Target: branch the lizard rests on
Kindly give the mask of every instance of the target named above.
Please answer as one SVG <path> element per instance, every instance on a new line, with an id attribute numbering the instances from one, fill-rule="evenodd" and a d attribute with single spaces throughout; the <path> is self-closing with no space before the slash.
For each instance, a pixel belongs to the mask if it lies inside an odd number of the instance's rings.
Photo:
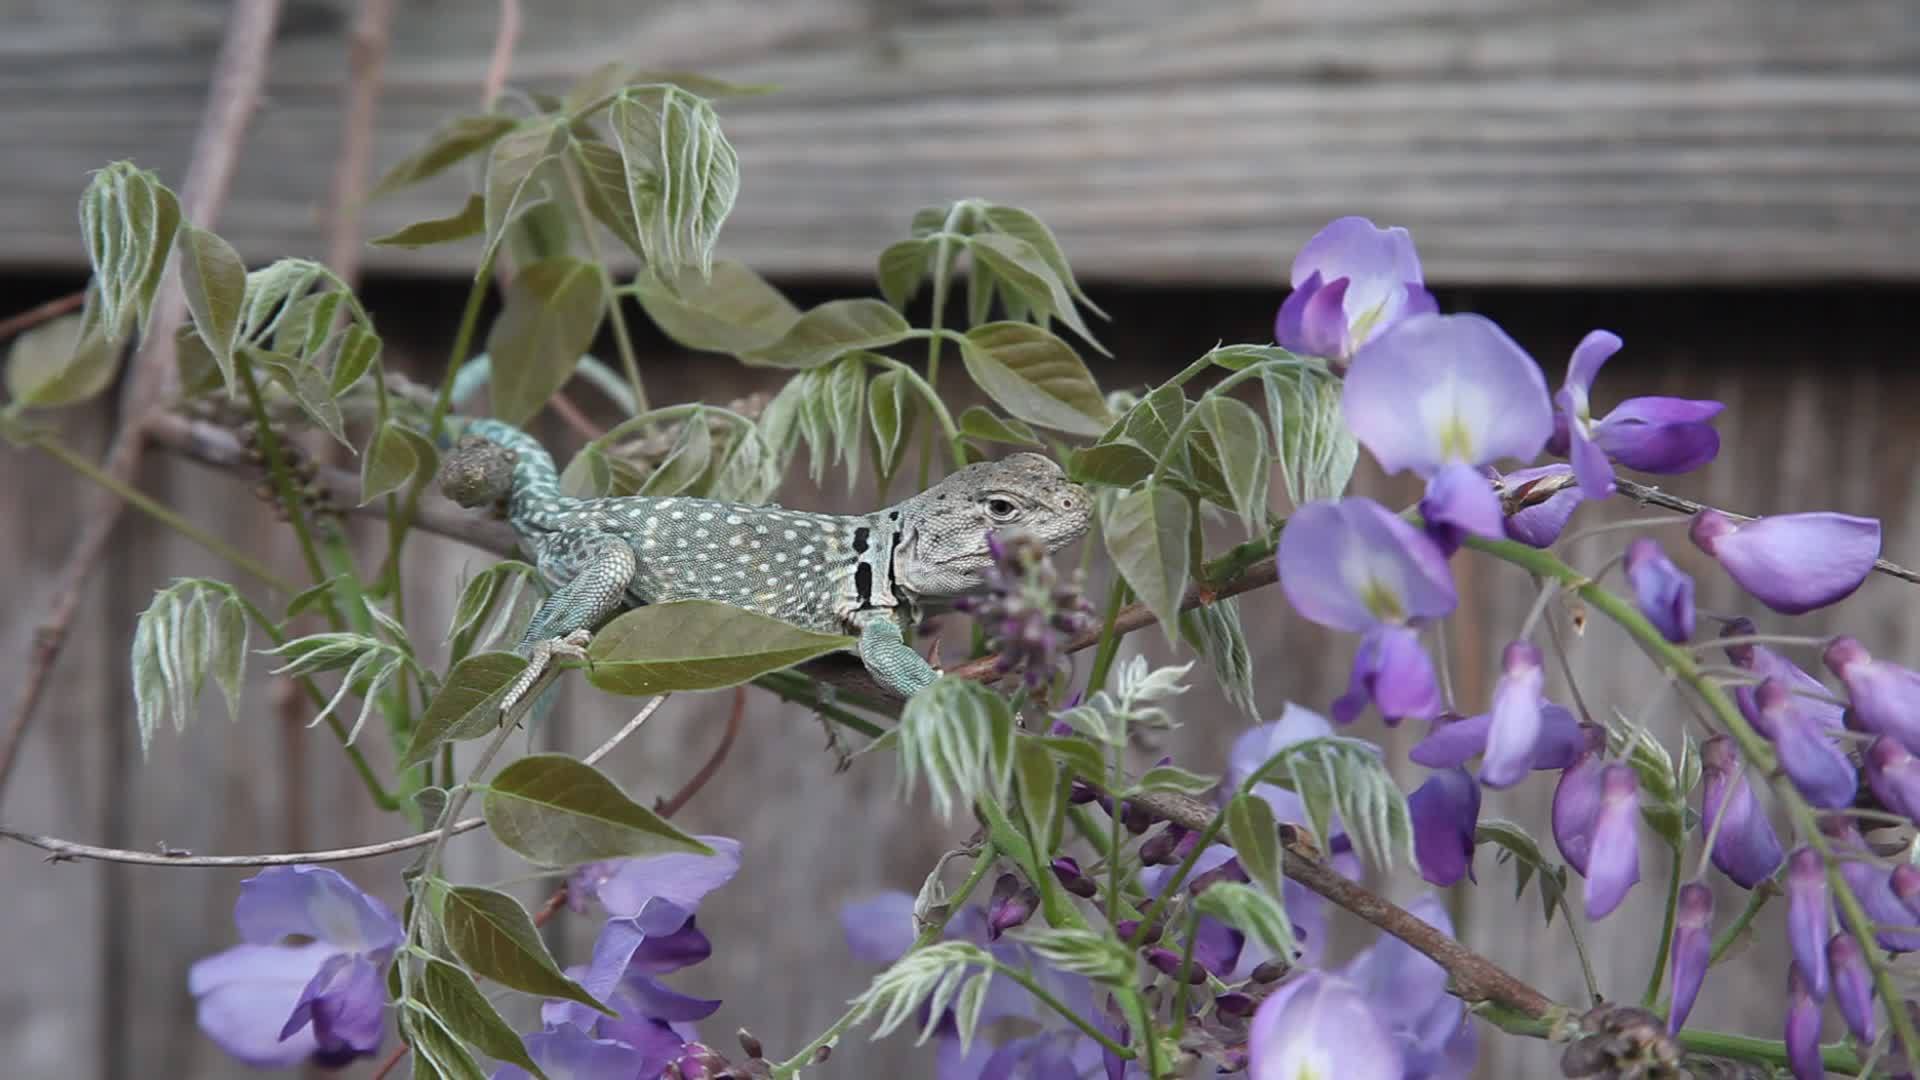
<path id="1" fill-rule="evenodd" d="M 458 423 L 460 441 L 440 468 L 441 491 L 465 507 L 504 506 L 505 518 L 551 591 L 531 620 L 516 650 L 531 661 L 522 680 L 535 678 L 554 655 L 577 655 L 592 631 L 617 612 L 642 604 L 698 599 L 722 603 L 821 632 L 856 636 L 859 661 L 882 687 L 905 698 L 932 682 L 937 673 L 905 638 L 923 610 L 984 589 L 993 559 L 986 540 L 994 530 L 1023 530 L 1054 552 L 1086 533 L 1093 500 L 1050 459 L 1029 452 L 967 467 L 900 503 L 863 515 L 832 515 L 679 496 L 575 498 L 561 494 L 555 463 L 537 441 L 510 425 L 486 419 Z"/>

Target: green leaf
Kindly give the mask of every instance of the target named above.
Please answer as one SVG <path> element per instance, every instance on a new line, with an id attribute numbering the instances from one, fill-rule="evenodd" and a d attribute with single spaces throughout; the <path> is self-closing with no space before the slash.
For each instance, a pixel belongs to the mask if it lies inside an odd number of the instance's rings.
<path id="1" fill-rule="evenodd" d="M 382 348 L 382 340 L 360 323 L 349 323 L 340 334 L 340 343 L 329 379 L 329 390 L 336 396 L 343 394 L 372 367 Z M 429 451 L 433 451 L 432 443 L 411 429 L 403 429 L 413 436 L 416 449 L 423 443 Z M 422 461 L 437 461 L 437 451 L 430 454 L 418 455 Z"/>
<path id="2" fill-rule="evenodd" d="M 1225 598 L 1181 613 L 1179 623 L 1181 637 L 1207 660 L 1228 699 L 1251 718 L 1260 716 L 1255 702 L 1250 651 L 1242 627 L 1237 598 Z"/>
<path id="3" fill-rule="evenodd" d="M 453 242 L 483 234 L 486 230 L 484 196 L 474 194 L 469 196 L 462 209 L 450 216 L 411 223 L 392 233 L 373 239 L 371 244 L 407 248 L 415 248 Z"/>
<path id="4" fill-rule="evenodd" d="M 1168 791 L 1191 796 L 1201 796 L 1213 791 L 1219 782 L 1218 778 L 1195 773 L 1172 765 L 1160 765 L 1150 769 L 1141 776 L 1134 789 L 1141 792 Z"/>
<path id="5" fill-rule="evenodd" d="M 53 408 L 85 403 L 112 384 L 119 365 L 121 348 L 108 341 L 98 313 L 90 309 L 56 319 L 22 333 L 11 346 L 6 367 L 6 382 L 10 400 L 20 407 Z"/>
<path id="6" fill-rule="evenodd" d="M 1069 293 L 1096 314 L 1106 319 L 1106 313 L 1093 304 L 1075 281 L 1067 259 L 1051 231 L 1039 218 L 1028 211 L 1014 207 L 995 205 L 984 208 L 986 224 L 995 231 L 1024 241 L 1036 252 L 1058 280 L 1064 283 Z"/>
<path id="7" fill-rule="evenodd" d="M 884 249 L 878 259 L 876 275 L 879 287 L 885 300 L 895 308 L 903 311 L 924 283 L 936 245 L 931 241 L 923 239 L 909 239 L 895 243 Z"/>
<path id="8" fill-rule="evenodd" d="M 1270 363 L 1280 366 L 1292 365 L 1305 366 L 1323 366 L 1323 361 L 1295 354 L 1285 349 L 1270 345 L 1236 344 L 1217 346 L 1201 357 L 1220 367 L 1234 371 L 1242 370 L 1255 364 Z"/>
<path id="9" fill-rule="evenodd" d="M 538 1077 L 546 1077 L 528 1054 L 520 1035 L 504 1020 L 466 972 L 439 959 L 431 958 L 426 961 L 421 984 L 422 999 L 449 1032 L 470 1043 L 488 1057 L 514 1064 Z"/>
<path id="10" fill-rule="evenodd" d="M 1030 840 L 1037 852 L 1048 851 L 1055 817 L 1060 807 L 1061 797 L 1059 771 L 1046 747 L 1029 738 L 1021 738 L 1015 742 L 1014 769 L 1017 791 Z"/>
<path id="11" fill-rule="evenodd" d="M 1016 322 L 998 322 L 972 328 L 962 339 L 962 358 L 973 381 L 1005 410 L 1022 420 L 1074 434 L 1098 436 L 1112 420 L 1097 384 L 1073 349 L 1058 337 L 1037 326 Z"/>
<path id="12" fill-rule="evenodd" d="M 503 308 L 489 334 L 487 348 L 492 361 L 492 402 L 495 417 L 519 425 L 537 413 L 568 378 L 597 331 L 604 312 L 604 294 L 598 271 L 593 265 L 567 256 L 555 256 L 521 267 L 508 287 Z"/>
<path id="13" fill-rule="evenodd" d="M 182 579 L 155 594 L 153 602 L 139 615 L 130 653 L 137 723 L 144 755 L 162 718 L 169 717 L 176 731 L 183 733 L 210 671 L 227 699 L 230 716 L 237 716 L 240 673 L 247 650 L 247 626 L 244 603 L 232 585 L 201 579 Z"/>
<path id="14" fill-rule="evenodd" d="M 483 190 L 486 249 L 478 266 L 481 272 L 489 266 L 495 249 L 505 234 L 506 226 L 533 201 L 535 179 L 540 167 L 561 149 L 567 132 L 563 124 L 543 121 L 514 129 L 492 140 Z"/>
<path id="15" fill-rule="evenodd" d="M 1189 577 L 1192 508 L 1187 496 L 1164 486 L 1150 484 L 1119 495 L 1108 506 L 1102 533 L 1106 547 L 1122 577 L 1160 621 L 1171 642 Z"/>
<path id="16" fill-rule="evenodd" d="M 1126 441 L 1113 441 L 1075 449 L 1068 457 L 1067 468 L 1069 478 L 1077 482 L 1114 487 L 1131 487 L 1152 475 L 1156 464 L 1154 457 L 1141 447 Z"/>
<path id="17" fill-rule="evenodd" d="M 913 950 L 875 977 L 870 986 L 853 1000 L 848 1026 L 866 1022 L 877 1014 L 880 1018 L 871 1037 L 875 1039 L 885 1038 L 918 1012 L 921 1005 L 935 996 L 950 998 L 959 984 L 969 979 L 969 972 L 990 962 L 990 957 L 981 948 L 965 941 L 941 941 Z M 921 1036 L 923 1041 L 938 1027 L 943 1009 L 929 1009 L 927 1022 Z"/>
<path id="18" fill-rule="evenodd" d="M 1006 699 L 991 689 L 968 680 L 943 676 L 908 700 L 898 725 L 902 792 L 909 795 L 923 773 L 935 810 L 943 820 L 950 820 L 956 807 L 966 808 L 979 799 L 1004 799 L 1013 769 L 1013 714 Z"/>
<path id="19" fill-rule="evenodd" d="M 983 233 L 969 237 L 968 244 L 977 266 L 989 269 L 999 285 L 1011 290 L 1032 309 L 1035 315 L 1058 318 L 1103 355 L 1110 355 L 1086 327 L 1064 282 L 1030 242 L 1017 237 L 1000 233 Z"/>
<path id="20" fill-rule="evenodd" d="M 1218 453 L 1220 471 L 1232 496 L 1233 508 L 1248 524 L 1250 531 L 1258 531 L 1265 526 L 1270 467 L 1265 430 L 1254 410 L 1236 399 L 1217 394 L 1203 396 L 1196 406 L 1199 424 L 1211 437 L 1213 447 Z"/>
<path id="21" fill-rule="evenodd" d="M 1164 456 L 1173 450 L 1173 437 L 1185 418 L 1189 405 L 1181 386 L 1168 384 L 1158 387 L 1137 401 L 1121 420 L 1116 431 L 1110 431 L 1101 437 L 1103 443 L 1124 437 L 1156 457 Z"/>
<path id="22" fill-rule="evenodd" d="M 764 615 L 705 600 L 688 600 L 650 605 L 622 614 L 596 635 L 588 648 L 588 678 L 595 686 L 612 693 L 637 696 L 684 690 L 707 690 L 733 686 L 829 652 L 854 647 L 854 638 L 809 631 Z"/>
<path id="23" fill-rule="evenodd" d="M 119 342 L 136 315 L 143 334 L 150 320 L 153 301 L 181 220 L 177 197 L 151 173 L 122 160 L 94 173 L 80 201 L 81 224 L 98 291 L 102 331 L 109 341 Z"/>
<path id="24" fill-rule="evenodd" d="M 424 463 L 419 458 L 415 443 L 407 436 L 412 433 L 396 421 L 390 420 L 376 430 L 362 458 L 362 505 L 400 488 L 421 472 Z"/>
<path id="25" fill-rule="evenodd" d="M 1104 934 L 1086 929 L 1067 927 L 1042 928 L 1029 925 L 1011 936 L 1062 971 L 1087 977 L 1110 986 L 1121 986 L 1132 982 L 1136 967 L 1134 956 L 1122 943 Z"/>
<path id="26" fill-rule="evenodd" d="M 643 259 L 664 275 L 677 275 L 682 268 L 697 268 L 702 275 L 710 271 L 714 244 L 739 190 L 738 156 L 722 132 L 711 102 L 674 85 L 627 88 L 613 101 L 609 120 L 625 166 L 626 183 Z"/>
<path id="27" fill-rule="evenodd" d="M 821 384 L 821 405 L 828 429 L 834 443 L 850 490 L 857 483 L 865 412 L 866 374 L 866 353 L 850 353 L 820 372 L 824 377 Z"/>
<path id="28" fill-rule="evenodd" d="M 346 439 L 344 416 L 332 390 L 329 376 L 313 364 L 250 348 L 244 352 L 250 361 L 267 372 L 272 382 L 286 392 L 306 416 L 344 446 L 353 449 Z"/>
<path id="29" fill-rule="evenodd" d="M 446 890 L 442 910 L 444 932 L 451 951 L 475 974 L 534 996 L 572 1000 L 613 1017 L 615 1013 L 562 973 L 545 946 L 524 907 L 512 897 L 496 891 L 470 886 L 456 886 Z"/>
<path id="30" fill-rule="evenodd" d="M 713 855 L 713 849 L 669 824 L 651 810 L 629 799 L 616 784 L 591 766 L 562 754 L 537 754 L 521 758 L 503 769 L 488 785 L 482 812 L 498 841 L 537 865 L 560 869 L 595 860 L 679 852 Z"/>
<path id="31" fill-rule="evenodd" d="M 1484 819 L 1476 825 L 1475 845 L 1492 844 L 1501 849 L 1499 861 L 1513 861 L 1516 873 L 1515 900 L 1524 896 L 1527 887 L 1537 871 L 1547 922 L 1551 922 L 1553 908 L 1561 902 L 1565 884 L 1564 869 L 1557 861 L 1550 859 L 1530 834 L 1516 823 L 1502 819 Z"/>
<path id="32" fill-rule="evenodd" d="M 1038 437 L 1027 424 L 1017 419 L 1000 416 L 983 406 L 976 405 L 968 407 L 957 419 L 957 426 L 962 433 L 977 440 L 1023 446 L 1042 446 Z"/>
<path id="33" fill-rule="evenodd" d="M 1196 909 L 1240 930 L 1250 939 L 1258 942 L 1276 957 L 1295 958 L 1299 953 L 1298 943 L 1280 893 L 1258 890 L 1239 882 L 1218 882 L 1208 887 L 1196 900 Z"/>
<path id="34" fill-rule="evenodd" d="M 741 360 L 750 365 L 806 369 L 823 366 L 852 351 L 885 347 L 907 338 L 913 330 L 899 313 L 882 301 L 863 298 L 827 302 L 810 310 L 793 322 L 776 341 L 739 354 Z"/>
<path id="35" fill-rule="evenodd" d="M 475 738 L 497 729 L 501 721 L 499 702 L 505 691 L 526 666 L 526 659 L 510 653 L 490 652 L 467 657 L 454 666 L 415 727 L 411 741 L 400 762 L 403 769 L 428 760 L 443 743 Z"/>
<path id="36" fill-rule="evenodd" d="M 236 250 L 218 235 L 186 223 L 176 233 L 180 254 L 181 285 L 196 331 L 216 362 L 229 389 L 234 385 L 233 353 L 241 326 L 241 317 L 249 282 L 245 265 Z"/>
<path id="37" fill-rule="evenodd" d="M 1107 784 L 1107 765 L 1098 748 L 1086 739 L 1064 736 L 1027 736 L 1023 741 L 1037 743 L 1057 758 L 1069 771 L 1070 777 L 1077 776 L 1097 785 Z"/>
<path id="38" fill-rule="evenodd" d="M 1278 842 L 1277 824 L 1269 804 L 1263 799 L 1251 793 L 1242 793 L 1234 796 L 1225 809 L 1226 830 L 1230 843 L 1251 880 L 1269 894 L 1275 896 L 1281 895 L 1282 875 L 1282 858 Z"/>
<path id="39" fill-rule="evenodd" d="M 339 283 L 329 270 L 310 259 L 283 258 L 246 275 L 245 298 L 238 336 L 241 341 L 265 347 L 271 344 L 276 352 L 282 339 L 279 330 L 284 321 L 295 327 L 286 340 L 300 342 L 300 351 L 288 353 L 294 359 L 307 360 L 308 326 L 301 325 L 301 312 L 312 314 L 314 307 L 301 304 L 317 286 Z"/>
<path id="40" fill-rule="evenodd" d="M 664 497 L 682 494 L 705 494 L 696 487 L 707 475 L 711 466 L 713 453 L 712 430 L 704 410 L 696 406 L 681 424 L 680 429 L 666 456 L 645 481 L 637 494 L 653 497 Z"/>
<path id="41" fill-rule="evenodd" d="M 1327 736 L 1302 741 L 1281 749 L 1257 773 L 1298 793 L 1306 808 L 1310 824 L 1323 848 L 1330 837 L 1336 815 L 1356 849 L 1382 869 L 1390 869 L 1398 857 L 1414 863 L 1413 831 L 1405 797 L 1387 769 L 1378 748 L 1363 740 Z"/>
<path id="42" fill-rule="evenodd" d="M 1274 432 L 1274 441 L 1290 500 L 1297 506 L 1319 499 L 1334 498 L 1344 492 L 1358 458 L 1358 444 L 1345 425 L 1341 407 L 1342 382 L 1321 366 L 1304 364 L 1267 369 L 1261 375 Z"/>
<path id="43" fill-rule="evenodd" d="M 369 195 L 376 198 L 436 175 L 462 160 L 486 149 L 518 124 L 512 117 L 500 114 L 461 116 L 432 134 L 425 147 L 393 166 L 373 187 Z"/>
<path id="44" fill-rule="evenodd" d="M 910 396 L 905 374 L 899 371 L 888 369 L 875 376 L 871 383 L 868 394 L 868 409 L 879 468 L 883 481 L 892 476 L 903 434 L 910 427 L 914 414 L 915 402 Z"/>
<path id="45" fill-rule="evenodd" d="M 414 1073 L 417 1080 L 423 1076 L 422 1065 L 426 1066 L 425 1074 L 440 1080 L 485 1080 L 486 1074 L 459 1040 L 446 1030 L 435 1016 L 427 1014 L 416 1006 L 402 1010 L 406 1035 L 415 1052 Z"/>
<path id="46" fill-rule="evenodd" d="M 456 603 L 446 640 L 454 657 L 463 657 L 479 639 L 481 623 L 504 602 L 506 610 L 503 614 L 510 616 L 514 601 L 538 575 L 533 567 L 523 562 L 508 560 L 493 565 L 466 583 Z M 502 583 L 509 583 L 510 587 L 503 590 Z"/>
<path id="47" fill-rule="evenodd" d="M 725 259 L 713 262 L 710 277 L 702 277 L 697 271 L 685 270 L 675 279 L 663 281 L 650 272 L 642 272 L 633 283 L 634 293 L 650 317 L 668 337 L 685 347 L 737 355 L 766 347 L 781 338 L 801 317 L 800 312 L 784 295 L 747 266 Z"/>

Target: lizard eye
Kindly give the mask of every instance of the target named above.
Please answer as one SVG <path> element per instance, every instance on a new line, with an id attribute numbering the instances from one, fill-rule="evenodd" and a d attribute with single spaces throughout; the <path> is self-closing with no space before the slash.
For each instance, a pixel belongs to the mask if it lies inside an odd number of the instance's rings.
<path id="1" fill-rule="evenodd" d="M 1010 520 L 1016 515 L 1018 508 L 1012 501 L 1002 497 L 992 497 L 987 500 L 986 505 L 989 515 L 996 520 Z"/>

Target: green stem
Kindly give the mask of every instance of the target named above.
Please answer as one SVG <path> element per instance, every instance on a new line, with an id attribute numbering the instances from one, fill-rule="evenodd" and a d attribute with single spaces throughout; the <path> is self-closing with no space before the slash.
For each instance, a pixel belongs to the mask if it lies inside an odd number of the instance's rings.
<path id="1" fill-rule="evenodd" d="M 1104 687 L 1117 654 L 1120 637 L 1115 631 L 1116 621 L 1120 610 L 1125 606 L 1129 590 L 1124 578 L 1116 574 L 1110 590 L 1101 636 L 1085 690 L 1088 697 Z"/>
<path id="2" fill-rule="evenodd" d="M 1710 955 L 1709 967 L 1718 964 L 1726 952 L 1732 947 L 1777 890 L 1770 880 L 1762 882 L 1750 891 L 1746 904 L 1735 920 L 1716 937 Z"/>
<path id="3" fill-rule="evenodd" d="M 1677 846 L 1672 849 L 1672 856 L 1663 925 L 1647 986 L 1642 999 L 1642 1006 L 1651 1009 L 1659 996 L 1668 964 L 1669 949 L 1674 930 L 1682 871 L 1682 852 Z"/>
<path id="4" fill-rule="evenodd" d="M 51 435 L 39 435 L 34 438 L 35 445 L 77 472 L 110 491 L 159 523 L 172 529 L 231 563 L 237 568 L 289 596 L 300 590 L 264 565 L 200 528 L 160 503 L 101 469 L 90 460 L 68 448 Z"/>
<path id="5" fill-rule="evenodd" d="M 969 873 L 956 894 L 950 897 L 944 911 L 922 929 L 906 953 L 910 954 L 931 944 L 940 937 L 950 919 L 956 914 L 994 865 L 998 851 L 990 841 L 982 847 Z M 847 1011 L 827 1029 L 790 1058 L 775 1067 L 772 1072 L 772 1080 L 784 1080 L 810 1064 L 813 1056 L 820 1048 L 831 1045 L 855 1022 L 861 1010 L 857 1007 Z"/>
<path id="6" fill-rule="evenodd" d="M 1189 980 L 1199 919 L 1199 911 L 1197 907 L 1190 910 L 1182 950 L 1181 963 L 1178 971 L 1174 1005 L 1171 1038 L 1177 1043 L 1184 1031 L 1187 1018 L 1187 1002 L 1189 994 Z"/>
<path id="7" fill-rule="evenodd" d="M 1904 1000 L 1873 929 L 1873 925 L 1847 881 L 1841 875 L 1831 846 L 1820 829 L 1817 815 L 1781 773 L 1775 772 L 1776 758 L 1768 742 L 1748 722 L 1724 689 L 1711 677 L 1703 673 L 1690 652 L 1669 642 L 1630 602 L 1598 586 L 1548 552 L 1514 542 L 1469 537 L 1466 545 L 1539 575 L 1555 578 L 1597 610 L 1622 627 L 1639 645 L 1671 673 L 1687 683 L 1739 745 L 1746 760 L 1771 781 L 1778 796 L 1787 805 L 1797 828 L 1826 864 L 1831 896 L 1840 910 L 1843 922 L 1859 941 L 1872 972 L 1876 990 L 1883 1001 L 1896 1002 Z M 1920 1035 L 1906 1009 L 1888 1009 L 1890 1020 L 1900 1044 L 1909 1054 L 1920 1053 Z"/>
<path id="8" fill-rule="evenodd" d="M 995 971 L 1006 976 L 1023 987 L 1039 1001 L 1057 1012 L 1085 1034 L 1097 1042 L 1108 1052 L 1124 1060 L 1131 1060 L 1137 1056 L 1133 1050 L 1114 1041 L 1094 1025 L 1063 1002 L 1025 971 L 994 960 L 989 966 Z"/>
<path id="9" fill-rule="evenodd" d="M 826 700 L 812 681 L 795 672 L 783 671 L 765 674 L 754 680 L 754 684 L 773 693 L 787 702 L 804 705 L 836 723 L 872 738 L 878 738 L 885 733 L 885 729 Z M 854 700 L 849 694 L 848 701 Z"/>
<path id="10" fill-rule="evenodd" d="M 1201 411 L 1197 408 L 1188 410 L 1167 440 L 1165 452 L 1160 455 L 1148 480 L 1151 485 L 1161 481 L 1166 471 L 1177 455 L 1175 449 L 1185 446 L 1189 434 L 1201 415 Z M 1265 361 L 1229 374 L 1207 391 L 1209 395 L 1223 394 L 1240 383 L 1262 375 L 1269 366 L 1274 366 L 1277 362 Z M 1189 365 L 1189 371 L 1202 362 L 1196 361 L 1194 365 Z"/>
<path id="11" fill-rule="evenodd" d="M 282 503 L 314 583 L 326 581 L 326 575 L 306 519 L 304 501 L 296 489 L 276 432 L 270 420 L 250 362 L 236 353 L 236 371 L 247 395 L 261 446 L 268 463 L 272 483 Z M 341 615 L 329 591 L 325 605 L 336 630 L 342 625 Z"/>
<path id="12" fill-rule="evenodd" d="M 622 310 L 622 301 L 606 263 L 593 217 L 588 206 L 583 185 L 571 160 L 563 162 L 563 172 L 596 270 L 599 275 L 611 325 L 623 368 L 633 393 L 636 412 L 647 412 L 648 402 L 641 379 L 635 350 L 628 332 Z"/>
<path id="13" fill-rule="evenodd" d="M 1596 975 L 1586 946 L 1567 898 L 1568 892 L 1563 889 L 1559 898 L 1559 906 L 1563 914 L 1563 920 L 1566 926 L 1577 956 L 1588 992 L 1590 1001 L 1597 1003 L 1603 999 Z"/>
<path id="14" fill-rule="evenodd" d="M 900 373 L 931 408 L 949 444 L 949 451 L 956 468 L 965 467 L 966 457 L 963 438 L 950 412 L 938 395 L 932 384 L 909 366 L 891 358 L 876 354 L 869 358 L 870 362 L 878 362 L 889 369 Z M 924 475 L 920 480 L 923 489 L 928 485 Z M 938 340 L 939 332 L 935 331 L 933 340 Z"/>
<path id="15" fill-rule="evenodd" d="M 933 286 L 929 325 L 927 364 L 927 383 L 937 385 L 945 310 L 948 304 L 951 281 L 950 260 L 953 254 L 951 243 L 971 206 L 970 200 L 959 200 L 952 205 L 937 240 L 932 274 Z M 930 432 L 923 443 L 918 486 L 923 490 L 928 486 L 932 454 Z"/>

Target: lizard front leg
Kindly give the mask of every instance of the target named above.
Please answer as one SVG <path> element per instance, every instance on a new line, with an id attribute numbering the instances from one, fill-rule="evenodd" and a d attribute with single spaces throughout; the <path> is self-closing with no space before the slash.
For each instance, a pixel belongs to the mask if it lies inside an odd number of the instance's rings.
<path id="1" fill-rule="evenodd" d="M 637 559 L 629 543 L 613 534 L 593 530 L 551 535 L 542 546 L 537 559 L 543 577 L 560 585 L 536 610 L 516 650 L 528 658 L 528 664 L 503 695 L 500 708 L 504 714 L 524 696 L 556 656 L 582 657 L 592 630 L 622 605 L 626 591 L 637 569 Z"/>
<path id="2" fill-rule="evenodd" d="M 869 614 L 860 627 L 858 653 L 867 669 L 879 683 L 905 698 L 910 698 L 937 678 L 937 671 L 906 642 L 902 631 L 890 613 L 877 611 Z"/>

